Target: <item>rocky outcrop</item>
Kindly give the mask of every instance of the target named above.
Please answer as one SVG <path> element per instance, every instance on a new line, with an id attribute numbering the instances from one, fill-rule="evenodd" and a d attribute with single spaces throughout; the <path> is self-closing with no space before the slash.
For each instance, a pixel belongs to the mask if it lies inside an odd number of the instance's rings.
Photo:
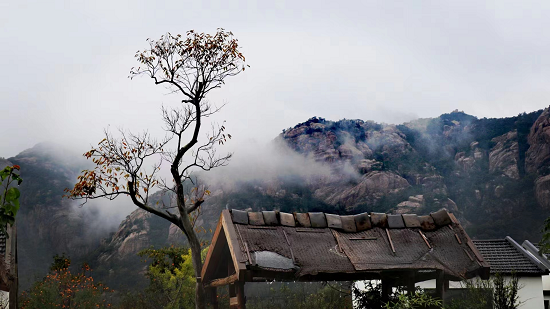
<path id="1" fill-rule="evenodd" d="M 327 204 L 334 205 L 338 204 L 345 205 L 346 208 L 351 211 L 359 204 L 364 203 L 372 203 L 378 199 L 386 195 L 398 192 L 411 186 L 405 179 L 395 173 L 380 171 L 374 171 L 367 174 L 363 175 L 358 183 L 354 185 L 341 187 L 342 186 L 334 186 L 317 189 L 314 194 L 315 197 L 326 202 Z"/>
<path id="2" fill-rule="evenodd" d="M 380 170 L 381 170 L 383 166 L 382 162 L 370 159 L 362 159 L 357 163 L 357 167 L 358 171 L 362 174 L 366 174 L 373 171 Z"/>
<path id="3" fill-rule="evenodd" d="M 112 247 L 108 254 L 104 253 L 99 256 L 99 262 L 105 262 L 112 258 L 119 259 L 126 258 L 131 255 L 135 255 L 140 251 L 150 246 L 151 244 L 150 234 L 151 230 L 151 225 L 149 220 L 153 215 L 145 210 L 137 209 L 130 214 L 120 225 L 116 233 L 105 243 L 107 247 Z"/>
<path id="4" fill-rule="evenodd" d="M 547 108 L 537 119 L 531 128 L 528 138 L 528 143 L 530 146 L 525 155 L 525 165 L 527 172 L 534 173 L 543 168 L 547 167 L 550 160 L 550 108 Z"/>
<path id="5" fill-rule="evenodd" d="M 479 146 L 479 141 L 474 141 L 470 143 L 469 156 L 466 151 L 457 152 L 455 156 L 455 160 L 456 164 L 460 167 L 459 172 L 470 172 L 477 167 L 477 163 L 481 161 L 484 157 L 484 152 Z"/>
<path id="6" fill-rule="evenodd" d="M 518 167 L 519 153 L 519 148 L 517 138 L 517 131 L 512 131 L 491 140 L 496 144 L 491 149 L 489 153 L 489 168 L 490 172 L 498 172 L 504 174 L 504 175 L 514 179 L 519 179 L 519 171 Z"/>
<path id="7" fill-rule="evenodd" d="M 423 206 L 424 206 L 424 196 L 422 195 L 418 195 L 414 196 L 409 196 L 408 200 L 402 202 L 398 204 L 395 213 L 401 214 L 408 213 L 417 213 L 419 209 Z"/>
<path id="8" fill-rule="evenodd" d="M 374 154 L 381 158 L 391 160 L 413 151 L 411 145 L 405 140 L 405 136 L 393 125 L 379 125 L 370 121 L 354 120 L 330 121 L 320 118 L 312 118 L 307 121 L 283 132 L 282 137 L 293 150 L 306 155 L 313 154 L 317 160 L 330 162 L 339 161 L 348 161 L 357 162 L 366 159 L 373 159 Z"/>
<path id="9" fill-rule="evenodd" d="M 429 192 L 437 194 L 441 194 L 446 195 L 447 193 L 447 188 L 444 182 L 444 177 L 436 174 L 437 175 L 424 175 L 416 177 L 416 184 L 421 186 L 424 192 Z"/>
<path id="10" fill-rule="evenodd" d="M 548 175 L 537 178 L 535 182 L 535 187 L 536 197 L 539 204 L 541 206 L 545 209 L 550 209 L 550 175 Z"/>
<path id="11" fill-rule="evenodd" d="M 368 131 L 366 135 L 366 142 L 372 150 L 373 149 L 378 150 L 380 156 L 386 160 L 394 160 L 410 153 L 414 151 L 412 147 L 405 139 L 404 134 L 392 125 L 387 125 L 381 130 L 376 130 Z"/>

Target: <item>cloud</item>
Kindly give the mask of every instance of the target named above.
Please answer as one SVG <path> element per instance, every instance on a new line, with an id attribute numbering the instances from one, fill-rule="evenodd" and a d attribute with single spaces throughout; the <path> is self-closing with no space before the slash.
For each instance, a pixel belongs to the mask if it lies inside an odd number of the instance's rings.
<path id="1" fill-rule="evenodd" d="M 356 169 L 348 162 L 338 162 L 330 165 L 311 154 L 304 155 L 292 150 L 280 136 L 272 140 L 265 143 L 254 140 L 249 140 L 245 143 L 239 143 L 238 147 L 234 148 L 234 154 L 228 165 L 208 172 L 196 174 L 199 178 L 206 182 L 213 189 L 221 188 L 225 191 L 239 190 L 243 184 L 268 185 L 272 186 L 284 182 L 288 184 L 293 183 L 304 185 L 317 185 L 355 179 L 360 177 Z"/>

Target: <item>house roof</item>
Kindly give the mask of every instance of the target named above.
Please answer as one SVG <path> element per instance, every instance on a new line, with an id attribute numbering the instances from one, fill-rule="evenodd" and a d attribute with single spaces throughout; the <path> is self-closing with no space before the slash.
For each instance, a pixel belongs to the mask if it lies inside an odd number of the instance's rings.
<path id="1" fill-rule="evenodd" d="M 550 270 L 550 262 L 548 259 L 548 255 L 540 252 L 540 245 L 531 243 L 529 240 L 525 240 L 522 244 L 522 247 L 527 251 L 532 254 L 532 256 L 536 258 L 538 262 L 543 265 L 543 267 Z"/>
<path id="2" fill-rule="evenodd" d="M 444 209 L 426 216 L 418 216 L 413 214 L 395 215 L 376 213 L 342 216 L 317 212 L 291 214 L 273 211 L 249 212 L 234 209 L 230 212 L 226 209 L 222 215 L 204 266 L 202 276 L 205 282 L 216 279 L 215 271 L 208 271 L 210 258 L 224 251 L 214 244 L 227 242 L 234 261 L 235 269 L 248 270 L 282 276 L 296 280 L 326 280 L 320 278 L 334 278 L 331 280 L 345 280 L 353 275 L 358 276 L 403 271 L 414 271 L 418 277 L 436 270 L 443 271 L 447 277 L 456 279 L 469 278 L 476 276 L 489 277 L 489 267 L 455 217 Z M 222 230 L 228 235 L 221 242 L 217 240 Z"/>
<path id="3" fill-rule="evenodd" d="M 510 237 L 506 237 L 505 239 L 487 240 L 475 240 L 473 241 L 476 246 L 485 259 L 489 263 L 491 274 L 499 273 L 504 274 L 510 274 L 515 271 L 520 276 L 534 276 L 548 274 L 548 270 L 542 266 L 538 260 L 523 248 Z"/>

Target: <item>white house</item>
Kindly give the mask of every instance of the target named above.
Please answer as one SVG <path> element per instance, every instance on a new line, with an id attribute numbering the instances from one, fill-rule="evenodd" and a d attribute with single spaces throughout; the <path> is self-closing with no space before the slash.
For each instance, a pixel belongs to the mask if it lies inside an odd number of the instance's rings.
<path id="1" fill-rule="evenodd" d="M 490 267 L 491 276 L 497 273 L 504 275 L 505 279 L 509 280 L 513 272 L 520 277 L 519 282 L 520 289 L 518 293 L 519 301 L 522 302 L 522 308 L 531 309 L 548 309 L 548 302 L 543 294 L 543 277 L 546 277 L 544 281 L 547 289 L 550 291 L 550 281 L 548 268 L 533 254 L 520 245 L 509 236 L 504 239 L 488 240 L 473 240 L 474 244 L 485 260 L 489 263 Z M 417 286 L 427 289 L 434 288 L 436 284 L 431 280 L 418 283 Z M 463 288 L 462 282 L 455 282 L 451 281 L 449 285 L 449 289 Z M 550 266 L 550 261 L 547 265 Z"/>
<path id="2" fill-rule="evenodd" d="M 527 240 L 522 243 L 522 247 L 538 260 L 543 266 L 550 270 L 550 262 L 548 259 L 547 255 L 539 253 L 539 247 Z M 550 309 L 550 276 L 545 274 L 542 278 L 543 287 L 544 303 L 544 309 Z"/>

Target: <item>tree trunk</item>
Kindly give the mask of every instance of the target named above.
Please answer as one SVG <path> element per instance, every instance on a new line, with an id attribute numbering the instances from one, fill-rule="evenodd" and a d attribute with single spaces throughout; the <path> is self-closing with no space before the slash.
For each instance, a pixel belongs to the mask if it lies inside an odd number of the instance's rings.
<path id="1" fill-rule="evenodd" d="M 191 252 L 193 265 L 195 270 L 196 282 L 196 291 L 195 293 L 196 309 L 206 309 L 205 292 L 201 279 L 202 262 L 201 257 L 201 251 L 200 244 L 195 234 L 193 232 L 193 238 L 197 241 L 190 241 L 191 246 Z"/>
<path id="2" fill-rule="evenodd" d="M 199 240 L 194 230 L 188 215 L 180 213 L 180 220 L 182 224 L 182 229 L 184 233 L 187 237 L 190 246 L 192 259 L 192 263 L 194 268 L 196 280 L 195 303 L 195 309 L 206 309 L 205 291 L 201 279 L 202 264 L 201 253 L 201 248 Z"/>

